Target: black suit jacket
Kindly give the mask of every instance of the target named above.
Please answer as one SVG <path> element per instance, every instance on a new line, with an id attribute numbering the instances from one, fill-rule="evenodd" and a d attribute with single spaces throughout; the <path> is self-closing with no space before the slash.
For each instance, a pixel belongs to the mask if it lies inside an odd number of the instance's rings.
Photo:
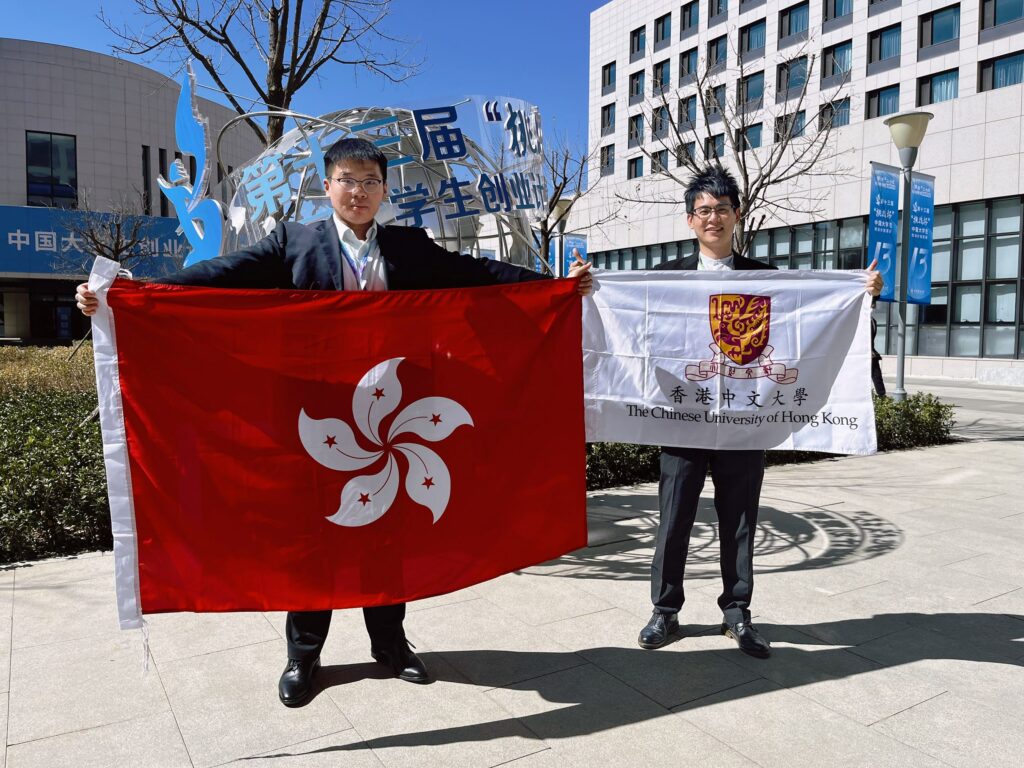
<path id="1" fill-rule="evenodd" d="M 280 222 L 272 233 L 248 248 L 196 264 L 160 281 L 167 284 L 194 285 L 229 288 L 265 288 L 327 290 L 343 289 L 340 243 L 333 216 L 312 225 Z M 522 267 L 451 252 L 434 243 L 421 228 L 377 225 L 377 242 L 385 264 L 389 290 L 471 287 L 543 279 L 547 277 Z"/>
<path id="2" fill-rule="evenodd" d="M 698 269 L 699 255 L 693 255 L 688 257 L 678 258 L 655 266 L 654 269 L 677 270 L 694 270 Z M 764 269 L 776 270 L 777 267 L 752 259 L 734 253 L 733 269 L 738 270 L 766 270 Z"/>

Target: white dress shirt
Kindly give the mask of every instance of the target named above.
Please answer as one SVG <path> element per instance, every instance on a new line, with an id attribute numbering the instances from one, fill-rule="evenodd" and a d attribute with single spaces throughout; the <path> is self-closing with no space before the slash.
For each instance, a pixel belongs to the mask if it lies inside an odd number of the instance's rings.
<path id="1" fill-rule="evenodd" d="M 384 291 L 388 289 L 385 262 L 381 256 L 377 238 L 377 225 L 375 221 L 370 227 L 365 240 L 360 240 L 351 228 L 342 221 L 335 212 L 333 219 L 338 233 L 342 257 L 343 286 L 345 290 L 357 290 Z"/>
<path id="2" fill-rule="evenodd" d="M 705 256 L 703 253 L 699 253 L 699 261 L 697 267 L 699 271 L 728 271 L 734 269 L 734 254 L 731 253 L 726 257 L 722 259 L 716 259 Z"/>

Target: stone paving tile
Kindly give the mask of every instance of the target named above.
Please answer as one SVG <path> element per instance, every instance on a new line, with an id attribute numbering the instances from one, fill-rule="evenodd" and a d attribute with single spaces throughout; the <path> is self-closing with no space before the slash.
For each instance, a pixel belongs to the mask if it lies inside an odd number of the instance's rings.
<path id="1" fill-rule="evenodd" d="M 1008 593 L 1014 588 L 1024 587 L 1024 560 L 1010 558 L 989 554 L 980 554 L 975 557 L 949 564 L 946 568 L 957 571 L 972 574 L 1002 584 Z"/>
<path id="2" fill-rule="evenodd" d="M 877 733 L 793 691 L 766 680 L 760 680 L 682 706 L 676 710 L 684 719 L 714 737 L 729 742 L 732 747 L 760 766 L 786 768 L 833 766 L 881 767 L 938 766 L 942 763 L 881 733 Z"/>
<path id="3" fill-rule="evenodd" d="M 0 766 L 6 768 L 6 763 L 8 748 L 8 727 L 9 701 L 8 694 L 4 693 L 0 698 Z"/>
<path id="4" fill-rule="evenodd" d="M 1014 590 L 986 601 L 976 604 L 975 608 L 1017 617 L 1018 618 L 1024 617 L 1024 588 Z"/>
<path id="5" fill-rule="evenodd" d="M 882 606 L 889 612 L 910 614 L 917 613 L 926 614 L 970 611 L 975 602 L 998 596 L 1008 591 L 1006 587 L 996 582 L 959 572 L 940 569 L 920 568 L 913 575 L 909 573 L 891 577 L 887 581 L 848 592 L 830 599 L 842 600 L 853 614 L 863 614 Z"/>
<path id="6" fill-rule="evenodd" d="M 114 578 L 114 559 L 111 552 L 93 552 L 62 558 L 17 564 L 16 573 L 17 583 L 26 585 L 38 581 L 51 585 L 74 581 L 88 580 L 103 576 L 109 577 L 111 590 L 113 590 Z"/>
<path id="7" fill-rule="evenodd" d="M 304 768 L 334 768 L 342 764 L 347 768 L 380 768 L 384 765 L 370 750 L 361 748 L 362 738 L 355 729 L 350 728 L 340 732 L 282 747 L 225 764 L 237 768 L 259 766 L 259 768 L 293 768 L 297 766 Z"/>
<path id="8" fill-rule="evenodd" d="M 263 613 L 235 613 L 213 614 L 177 613 L 152 615 L 146 618 L 150 628 L 150 647 L 153 657 L 160 664 L 228 649 L 244 645 L 280 639 L 280 635 Z"/>
<path id="9" fill-rule="evenodd" d="M 463 675 L 475 685 L 487 687 L 501 686 L 583 663 L 582 659 L 573 655 L 550 630 L 526 625 L 500 607 L 482 599 L 417 612 L 414 626 L 407 627 L 415 636 L 422 637 L 428 646 L 438 652 Z"/>
<path id="10" fill-rule="evenodd" d="M 12 746 L 8 754 L 7 768 L 193 768 L 172 713 L 166 712 L 150 716 L 55 736 Z"/>
<path id="11" fill-rule="evenodd" d="M 435 680 L 430 685 L 417 685 L 390 678 L 376 679 L 340 671 L 344 683 L 328 685 L 325 692 L 345 714 L 364 741 L 350 746 L 339 757 L 364 750 L 371 751 L 386 766 L 417 768 L 425 766 L 493 766 L 534 753 L 544 747 L 536 736 L 489 698 L 484 690 L 472 684 L 451 665 L 436 654 L 425 654 L 424 659 Z"/>
<path id="12" fill-rule="evenodd" d="M 572 579 L 518 574 L 509 574 L 477 586 L 477 595 L 502 608 L 509 614 L 514 616 L 527 625 L 537 627 L 570 618 L 607 609 L 611 606 L 594 594 L 578 588 Z"/>
<path id="13" fill-rule="evenodd" d="M 583 766 L 608 765 L 676 766 L 689 764 L 698 755 L 700 766 L 748 766 L 753 765 L 724 744 L 686 722 L 672 717 L 667 710 L 607 673 L 590 664 L 488 692 L 489 696 L 545 742 L 558 759 L 558 765 Z"/>
<path id="14" fill-rule="evenodd" d="M 119 632 L 113 578 L 107 574 L 87 579 L 66 579 L 51 584 L 44 578 L 36 578 L 29 584 L 23 584 L 17 578 L 14 594 L 13 627 L 13 649 L 18 649 L 97 636 L 116 636 Z M 61 616 L 61 621 L 54 621 L 54 616 Z"/>
<path id="15" fill-rule="evenodd" d="M 351 725 L 327 696 L 319 695 L 304 707 L 292 709 L 284 707 L 277 697 L 277 680 L 284 665 L 285 651 L 280 640 L 159 664 L 159 672 L 193 763 L 200 768 L 217 765 L 232 760 L 345 730 Z"/>
<path id="16" fill-rule="evenodd" d="M 873 726 L 872 731 L 883 733 L 950 765 L 971 768 L 976 766 L 1016 768 L 1021 764 L 1020 742 L 1021 736 L 1021 715 L 969 701 L 950 693 L 931 699 Z"/>
<path id="17" fill-rule="evenodd" d="M 7 572 L 0 572 L 0 693 L 5 693 L 9 690 L 10 672 L 10 662 L 12 651 L 12 628 L 14 571 Z M 6 700 L 6 696 L 2 697 Z"/>
<path id="18" fill-rule="evenodd" d="M 141 633 L 133 631 L 90 638 L 88 642 L 77 640 L 18 649 L 12 655 L 7 744 L 12 745 L 60 734 L 165 712 L 170 708 L 158 674 L 152 669 L 144 674 Z"/>

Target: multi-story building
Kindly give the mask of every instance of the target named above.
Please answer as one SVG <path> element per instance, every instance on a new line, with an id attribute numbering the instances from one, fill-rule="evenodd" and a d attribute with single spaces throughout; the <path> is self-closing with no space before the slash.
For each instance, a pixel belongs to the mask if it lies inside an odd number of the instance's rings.
<path id="1" fill-rule="evenodd" d="M 157 175 L 167 178 L 171 162 L 182 158 L 194 180 L 196 159 L 179 153 L 175 137 L 175 115 L 181 84 L 145 67 L 101 54 L 58 45 L 0 38 L 0 103 L 5 111 L 0 127 L 0 340 L 17 343 L 61 341 L 80 336 L 87 324 L 73 308 L 74 279 L 57 256 L 73 254 L 78 241 L 68 227 L 85 206 L 94 211 L 109 211 L 127 202 L 144 215 L 154 217 L 155 231 L 174 234 L 174 211 L 157 187 Z M 220 150 L 227 172 L 258 155 L 263 148 L 253 132 L 244 125 L 226 132 Z M 213 137 L 236 113 L 207 99 L 199 99 L 199 110 L 209 121 Z"/>
<path id="2" fill-rule="evenodd" d="M 734 164 L 723 146 L 727 120 L 698 108 L 697 80 L 704 84 L 704 104 L 717 91 L 748 106 L 743 139 L 750 152 L 768 153 L 780 130 L 812 134 L 827 120 L 836 157 L 818 169 L 825 176 L 803 176 L 772 190 L 779 199 L 810 200 L 813 204 L 770 216 L 753 242 L 750 255 L 786 269 L 865 267 L 871 161 L 900 165 L 884 117 L 918 109 L 934 113 L 914 170 L 936 177 L 932 304 L 908 313 L 908 348 L 911 373 L 985 377 L 985 370 L 1020 366 L 1006 359 L 1024 359 L 1022 228 L 1023 177 L 1024 5 L 1016 0 L 613 0 L 591 13 L 589 135 L 591 185 L 600 179 L 604 190 L 583 200 L 580 219 L 597 219 L 621 198 L 678 199 L 679 205 L 626 204 L 621 216 L 590 233 L 589 250 L 598 267 L 639 270 L 694 251 L 697 243 L 686 223 L 680 186 L 658 170 L 676 170 L 680 152 L 718 152 L 727 166 Z M 896 307 L 878 303 L 879 351 L 895 351 Z M 682 142 L 663 129 L 665 120 L 678 121 Z"/>

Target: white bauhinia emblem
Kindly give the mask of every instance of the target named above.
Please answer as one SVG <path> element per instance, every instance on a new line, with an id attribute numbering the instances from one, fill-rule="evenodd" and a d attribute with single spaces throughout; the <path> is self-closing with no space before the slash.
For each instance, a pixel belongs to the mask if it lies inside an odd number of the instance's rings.
<path id="1" fill-rule="evenodd" d="M 302 410 L 299 416 L 299 433 L 302 444 L 312 458 L 325 467 L 342 472 L 354 472 L 367 468 L 386 456 L 385 464 L 376 474 L 356 476 L 347 482 L 342 490 L 339 508 L 328 520 L 339 525 L 355 527 L 372 523 L 386 513 L 396 499 L 401 473 L 396 456 L 401 454 L 407 463 L 405 482 L 406 493 L 415 502 L 430 509 L 435 522 L 443 515 L 450 497 L 451 479 L 447 466 L 436 452 L 417 442 L 396 442 L 396 438 L 414 436 L 430 442 L 442 441 L 461 425 L 473 426 L 472 418 L 462 405 L 446 397 L 425 397 L 404 408 L 392 421 L 386 436 L 380 433 L 380 422 L 400 405 L 403 389 L 395 371 L 404 358 L 393 358 L 376 365 L 363 376 L 353 393 L 352 416 L 358 431 L 375 447 L 368 451 L 359 445 L 349 424 L 339 419 L 312 419 Z"/>

